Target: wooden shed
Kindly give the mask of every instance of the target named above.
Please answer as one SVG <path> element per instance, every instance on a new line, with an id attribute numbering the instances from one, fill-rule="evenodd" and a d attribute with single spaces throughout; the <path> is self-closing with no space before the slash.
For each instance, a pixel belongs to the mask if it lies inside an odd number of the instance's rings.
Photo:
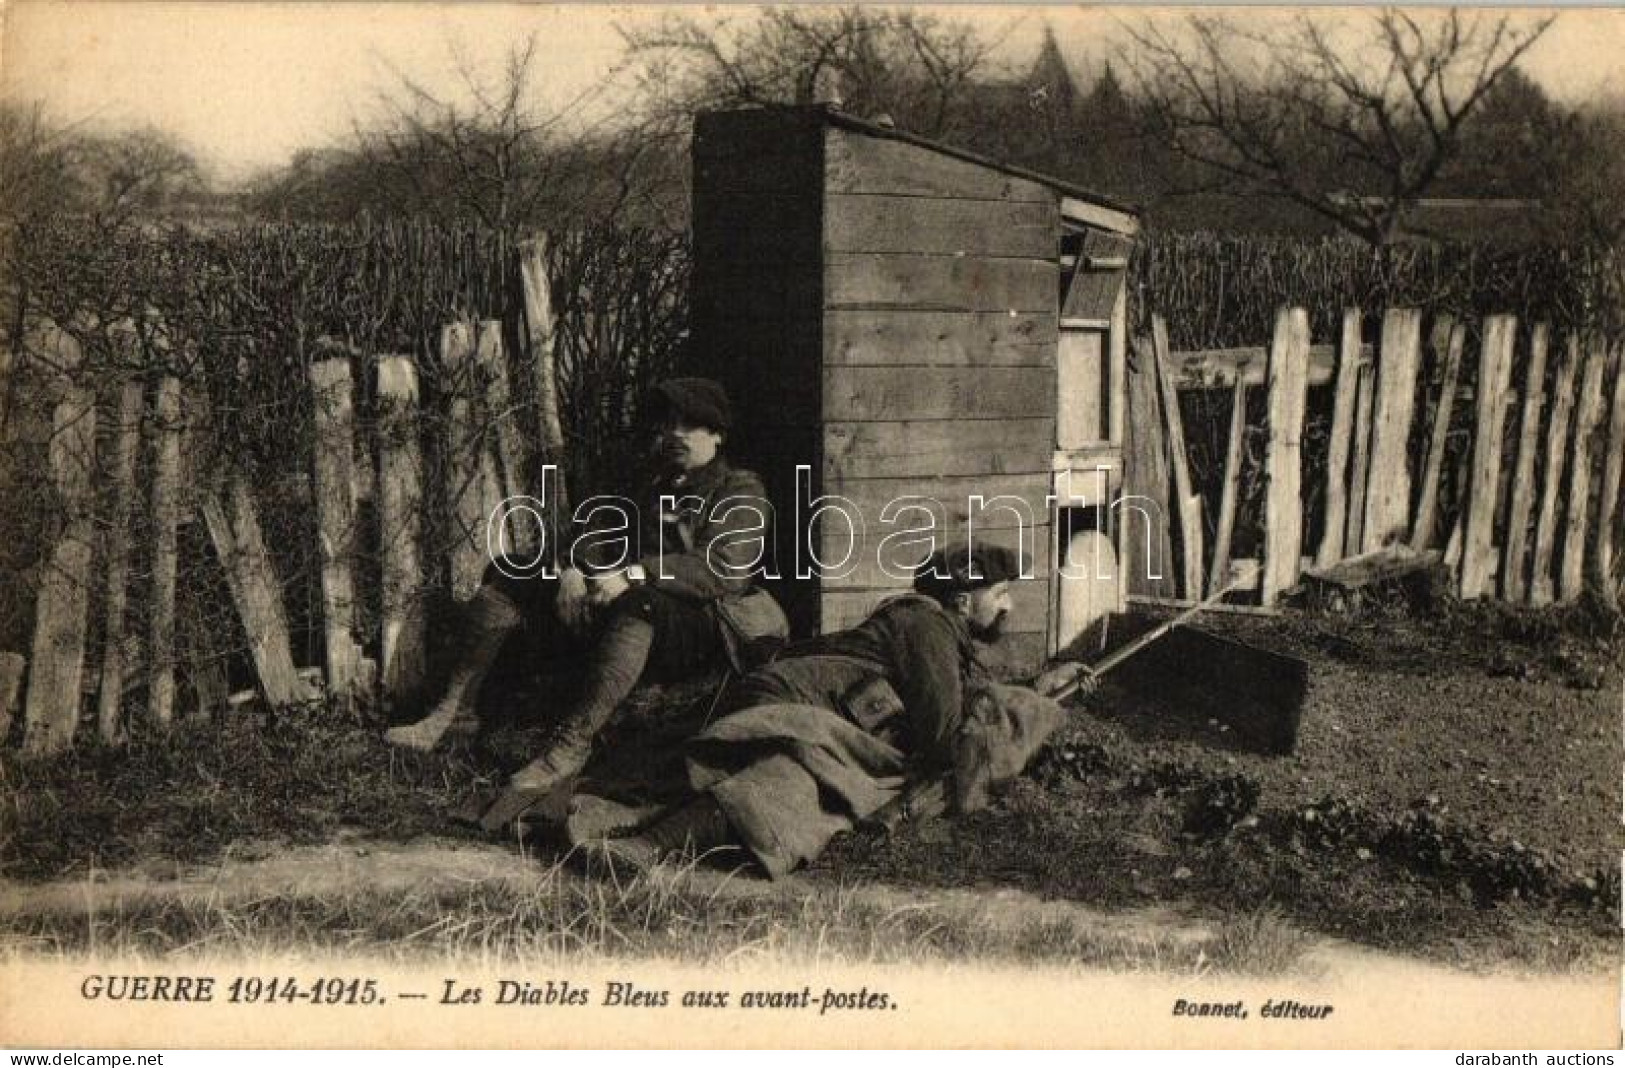
<path id="1" fill-rule="evenodd" d="M 727 382 L 739 412 L 730 452 L 762 473 L 775 506 L 781 595 L 799 632 L 826 631 L 859 622 L 878 602 L 908 586 L 907 564 L 921 555 L 916 529 L 929 509 L 943 541 L 973 538 L 1024 547 L 1034 557 L 1037 580 L 1019 583 L 1009 653 L 1028 664 L 1068 643 L 1088 617 L 1122 606 L 1115 561 L 1078 561 L 1079 578 L 1061 578 L 1058 565 L 1071 550 L 1121 536 L 1109 501 L 1120 485 L 1124 428 L 1127 257 L 1138 223 L 1134 210 L 1071 185 L 821 107 L 710 112 L 698 118 L 694 135 L 692 333 L 699 362 Z M 814 500 L 842 496 L 862 515 L 860 526 L 827 509 L 813 517 Z M 816 577 L 797 577 L 797 562 L 815 565 Z"/>

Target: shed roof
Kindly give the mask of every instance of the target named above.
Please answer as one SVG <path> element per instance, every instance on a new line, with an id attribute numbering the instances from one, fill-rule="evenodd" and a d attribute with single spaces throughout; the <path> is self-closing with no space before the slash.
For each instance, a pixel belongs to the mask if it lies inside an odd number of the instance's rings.
<path id="1" fill-rule="evenodd" d="M 843 112 L 829 105 L 810 105 L 786 109 L 806 111 L 820 115 L 829 124 L 876 137 L 902 142 L 1045 185 L 1071 198 L 1138 217 L 1143 213 L 1139 206 L 1087 189 L 1064 180 L 991 158 L 964 148 L 937 141 L 893 127 L 880 125 Z"/>

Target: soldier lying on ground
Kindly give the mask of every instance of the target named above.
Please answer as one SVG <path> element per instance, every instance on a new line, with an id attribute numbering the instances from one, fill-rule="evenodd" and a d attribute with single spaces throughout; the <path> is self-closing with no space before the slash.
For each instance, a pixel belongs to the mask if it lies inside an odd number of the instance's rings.
<path id="1" fill-rule="evenodd" d="M 968 812 L 985 804 L 989 785 L 1014 777 L 1064 718 L 1059 705 L 1047 696 L 1085 675 L 1081 665 L 1067 664 L 1040 677 L 1033 690 L 996 683 L 982 662 L 978 644 L 996 639 L 1010 610 L 1009 583 L 1021 573 L 1020 561 L 1008 549 L 959 547 L 935 555 L 919 570 L 914 593 L 893 598 L 857 627 L 789 647 L 776 661 L 731 685 L 722 698 L 721 716 L 692 741 L 687 763 L 692 799 L 639 826 L 639 811 L 588 795 L 574 797 L 566 830 L 572 843 L 605 860 L 643 867 L 670 853 L 732 852 L 775 878 L 816 857 L 836 834 L 861 822 L 901 794 L 908 780 L 952 772 L 955 809 Z"/>
<path id="2" fill-rule="evenodd" d="M 583 695 L 562 717 L 553 744 L 512 776 L 490 819 L 498 827 L 576 775 L 588 761 L 594 738 L 646 672 L 665 681 L 693 677 L 743 656 L 742 645 L 762 637 L 787 635 L 785 618 L 767 591 L 755 588 L 749 570 L 760 543 L 734 534 L 756 531 L 770 514 L 762 485 L 755 473 L 731 467 L 720 451 L 731 418 L 728 398 L 720 385 L 707 379 L 682 378 L 657 385 L 645 407 L 655 428 L 659 466 L 639 507 L 640 561 L 627 567 L 593 568 L 585 561 L 560 571 L 556 580 L 514 577 L 493 565 L 469 605 L 458 657 L 443 697 L 424 719 L 386 731 L 388 743 L 428 752 L 450 733 L 469 733 L 475 728 L 478 691 L 508 637 L 522 621 L 544 622 L 550 616 L 591 639 Z M 737 499 L 756 508 L 716 508 L 718 502 Z M 677 498 L 679 507 L 662 510 L 662 497 Z"/>

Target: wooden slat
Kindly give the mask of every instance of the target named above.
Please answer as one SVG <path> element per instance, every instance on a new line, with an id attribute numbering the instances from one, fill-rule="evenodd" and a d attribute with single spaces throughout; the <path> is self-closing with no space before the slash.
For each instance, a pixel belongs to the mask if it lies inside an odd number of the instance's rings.
<path id="1" fill-rule="evenodd" d="M 1179 389 L 1208 389 L 1229 388 L 1240 376 L 1249 386 L 1261 386 L 1265 383 L 1268 351 L 1263 345 L 1209 350 L 1174 351 L 1170 357 Z M 1329 344 L 1317 344 L 1310 347 L 1308 385 L 1318 386 L 1333 383 L 1339 360 L 1339 347 Z M 1374 347 L 1364 343 L 1358 350 L 1357 362 L 1363 364 L 1372 362 Z"/>
<path id="2" fill-rule="evenodd" d="M 936 368 L 926 371 L 916 368 L 842 367 L 825 369 L 822 414 L 828 421 L 900 421 L 942 419 L 1003 419 L 1026 418 L 1051 412 L 1054 401 L 1054 377 L 1051 369 L 997 367 L 975 368 Z"/>
<path id="3" fill-rule="evenodd" d="M 1092 231 L 1084 236 L 1081 251 L 1085 266 L 1074 270 L 1067 285 L 1061 311 L 1062 319 L 1110 319 L 1118 292 L 1123 290 L 1126 280 L 1126 256 L 1132 246 L 1131 240 L 1123 236 Z M 1094 265 L 1107 260 L 1121 263 L 1120 267 L 1112 269 Z"/>
<path id="4" fill-rule="evenodd" d="M 354 639 L 355 591 L 352 567 L 357 529 L 354 469 L 353 383 L 349 358 L 342 356 L 314 361 L 309 370 L 314 416 L 315 435 L 313 459 L 328 694 L 345 698 L 353 695 L 360 652 Z"/>
<path id="5" fill-rule="evenodd" d="M 1170 542 L 1167 471 L 1156 371 L 1147 355 L 1136 351 L 1135 358 L 1127 365 L 1128 403 L 1124 457 L 1124 497 L 1115 503 L 1123 549 L 1122 559 L 1127 593 L 1166 597 L 1176 596 L 1176 586 Z"/>
<path id="6" fill-rule="evenodd" d="M 0 656 L 0 743 L 7 738 L 18 709 L 27 662 L 23 655 L 11 652 L 2 652 Z"/>
<path id="7" fill-rule="evenodd" d="M 1261 605 L 1268 607 L 1297 582 L 1302 544 L 1303 508 L 1301 498 L 1301 440 L 1306 408 L 1309 336 L 1308 314 L 1304 309 L 1282 309 L 1277 313 L 1268 376 L 1268 444 L 1265 460 L 1266 489 L 1264 565 L 1260 593 Z"/>
<path id="8" fill-rule="evenodd" d="M 825 135 L 825 188 L 828 193 L 865 193 L 923 197 L 1055 203 L 1058 195 L 1042 184 L 972 162 L 948 156 L 923 147 L 846 130 L 830 128 Z"/>
<path id="9" fill-rule="evenodd" d="M 1334 392 L 1332 421 L 1329 432 L 1325 492 L 1325 510 L 1322 537 L 1316 556 L 1317 566 L 1328 566 L 1342 558 L 1347 522 L 1348 500 L 1348 469 L 1354 435 L 1369 428 L 1355 426 L 1355 403 L 1358 386 L 1362 329 L 1362 314 L 1359 308 L 1346 308 L 1343 315 Z M 1216 565 L 1213 573 L 1216 578 L 1224 573 Z M 1210 588 L 1217 589 L 1218 584 L 1210 584 Z"/>
<path id="10" fill-rule="evenodd" d="M 53 416 L 48 458 L 51 483 L 56 493 L 54 535 L 39 579 L 29 682 L 24 714 L 24 747 L 31 753 L 51 753 L 69 746 L 75 735 L 80 714 L 93 544 L 95 539 L 93 482 L 96 470 L 96 401 L 92 391 L 69 384 L 63 375 Z M 67 372 L 78 366 L 81 353 L 77 341 L 53 325 L 45 330 L 40 342 L 46 359 Z"/>
<path id="11" fill-rule="evenodd" d="M 1140 226 L 1140 220 L 1131 213 L 1071 197 L 1062 197 L 1061 202 L 1061 213 L 1069 221 L 1083 223 L 1117 233 L 1131 235 L 1138 233 Z"/>
<path id="12" fill-rule="evenodd" d="M 867 618 L 879 604 L 909 590 L 907 583 L 885 588 L 864 588 L 837 586 L 824 588 L 820 598 L 821 612 L 820 631 L 824 633 L 857 625 Z M 1039 634 L 1047 637 L 1048 584 L 1041 579 L 1011 582 L 1012 609 L 1004 630 L 1010 634 Z"/>
<path id="13" fill-rule="evenodd" d="M 1167 359 L 1168 339 L 1166 324 L 1161 316 L 1153 316 L 1152 346 L 1167 435 L 1167 444 L 1174 479 L 1173 498 L 1180 535 L 1181 592 L 1184 596 L 1199 599 L 1202 591 L 1203 537 L 1201 510 L 1202 497 L 1194 491 L 1187 459 L 1182 414 Z"/>
<path id="14" fill-rule="evenodd" d="M 940 504 L 939 516 L 954 535 L 963 537 L 966 520 L 975 519 L 977 528 L 1000 529 L 1012 527 L 1020 522 L 1010 508 L 992 505 L 996 497 L 1009 496 L 1020 502 L 1033 523 L 1048 523 L 1051 472 L 1046 468 L 1036 471 L 991 476 L 983 475 L 922 478 L 852 479 L 838 481 L 826 479 L 823 485 L 823 495 L 845 497 L 856 509 L 870 529 L 879 529 L 883 512 L 887 505 L 908 498 L 916 498 Z M 983 497 L 983 506 L 972 510 L 972 497 Z M 804 505 L 802 511 L 810 511 L 810 506 Z"/>
<path id="15" fill-rule="evenodd" d="M 829 422 L 824 425 L 823 471 L 826 479 L 926 477 L 944 475 L 997 475 L 1017 471 L 1035 471 L 1047 464 L 1053 450 L 1054 420 L 1046 416 L 1032 418 L 959 420 L 953 419 L 887 422 Z"/>
<path id="16" fill-rule="evenodd" d="M 249 643 L 251 654 L 265 698 L 273 708 L 307 700 L 312 696 L 309 685 L 299 674 L 293 661 L 281 584 L 267 550 L 253 492 L 241 476 L 233 475 L 222 493 L 206 493 L 200 507 L 212 542 L 226 576 L 228 585 Z"/>
<path id="17" fill-rule="evenodd" d="M 1443 334 L 1443 362 L 1440 392 L 1435 408 L 1417 508 L 1410 539 L 1411 547 L 1420 551 L 1429 547 L 1436 533 L 1438 492 L 1448 439 L 1466 334 L 1465 327 L 1446 315 L 1436 325 L 1436 335 Z"/>
<path id="18" fill-rule="evenodd" d="M 514 399 L 502 337 L 502 323 L 498 320 L 485 320 L 479 324 L 474 356 L 484 388 L 484 409 L 488 423 L 495 430 L 496 458 L 499 462 L 497 499 L 507 499 L 530 494 L 529 459 L 532 453 L 520 416 L 520 408 Z M 542 531 L 530 516 L 521 512 L 505 525 L 504 533 L 510 540 L 503 545 L 527 561 L 534 555 Z"/>
<path id="19" fill-rule="evenodd" d="M 1370 551 L 1392 543 L 1409 533 L 1410 504 L 1409 437 L 1415 402 L 1416 382 L 1420 359 L 1420 312 L 1414 309 L 1389 309 L 1384 318 L 1372 423 L 1369 468 L 1362 527 L 1361 552 Z"/>
<path id="20" fill-rule="evenodd" d="M 178 528 L 181 515 L 182 403 L 181 384 L 174 375 L 163 376 L 156 390 L 151 448 L 153 456 L 152 479 L 149 501 L 153 531 L 151 596 L 148 631 L 148 721 L 161 729 L 173 720 L 175 687 L 175 644 L 178 565 Z"/>
<path id="21" fill-rule="evenodd" d="M 1369 478 L 1369 451 L 1374 400 L 1375 368 L 1369 364 L 1360 366 L 1356 388 L 1353 451 L 1350 463 L 1348 516 L 1343 555 L 1355 555 L 1359 553 L 1363 534 L 1364 514 Z"/>
<path id="22" fill-rule="evenodd" d="M 1605 595 L 1619 599 L 1614 587 L 1614 554 L 1617 537 L 1616 522 L 1621 505 L 1621 493 L 1625 480 L 1625 347 L 1615 346 L 1612 399 L 1604 449 L 1604 471 L 1599 496 L 1599 514 L 1595 537 L 1592 541 L 1593 580 Z"/>
<path id="23" fill-rule="evenodd" d="M 1231 416 L 1228 430 L 1221 499 L 1215 531 L 1215 539 L 1207 586 L 1210 595 L 1223 588 L 1229 571 L 1231 547 L 1239 494 L 1241 468 L 1244 461 L 1243 445 L 1246 427 L 1246 384 L 1238 380 L 1232 388 Z M 1341 538 L 1339 525 L 1339 540 L 1338 551 L 1341 556 Z"/>
<path id="24" fill-rule="evenodd" d="M 932 532 L 921 531 L 921 517 L 915 515 L 897 524 L 887 526 L 869 524 L 864 542 L 842 563 L 848 551 L 846 540 L 838 534 L 821 548 L 819 558 L 831 565 L 843 564 L 824 575 L 825 586 L 860 588 L 885 588 L 911 582 L 913 569 L 931 551 L 965 543 L 967 539 L 962 526 L 949 529 L 938 527 Z M 973 536 L 974 544 L 1019 549 L 1031 559 L 1035 580 L 1046 579 L 1050 571 L 1050 527 L 1046 524 L 1027 528 L 977 528 Z"/>
<path id="25" fill-rule="evenodd" d="M 124 686 L 125 626 L 131 546 L 129 526 L 134 503 L 136 464 L 139 450 L 143 396 L 141 381 L 131 379 L 122 385 L 115 427 L 114 450 L 109 472 L 112 483 L 112 510 L 104 535 L 106 566 L 106 592 L 102 659 L 98 697 L 98 728 L 101 739 L 109 744 L 118 741 L 122 733 L 122 702 Z"/>
<path id="26" fill-rule="evenodd" d="M 1078 331 L 1063 329 L 1057 342 L 1057 404 L 1055 438 L 1060 448 L 1071 448 L 1087 442 L 1102 440 L 1105 436 L 1106 380 L 1105 334 L 1098 331 Z"/>
<path id="27" fill-rule="evenodd" d="M 468 365 L 473 346 L 467 324 L 453 323 L 442 327 L 440 342 L 441 363 L 450 391 L 446 440 L 449 506 L 446 511 L 451 527 L 448 533 L 453 599 L 466 600 L 477 590 L 487 566 L 486 525 L 489 510 L 497 501 L 487 499 L 490 489 L 491 465 L 475 420 L 475 391 Z"/>
<path id="28" fill-rule="evenodd" d="M 1517 453 L 1512 473 L 1504 542 L 1505 546 L 1501 571 L 1502 595 L 1505 600 L 1516 603 L 1526 601 L 1529 589 L 1526 554 L 1529 544 L 1529 525 L 1535 487 L 1535 468 L 1542 411 L 1545 399 L 1544 388 L 1547 361 L 1548 329 L 1545 323 L 1538 323 L 1532 329 L 1530 356 L 1526 373 Z"/>
<path id="29" fill-rule="evenodd" d="M 1490 316 L 1484 322 L 1476 400 L 1472 471 L 1468 493 L 1459 591 L 1462 599 L 1475 599 L 1490 591 L 1489 578 L 1495 557 L 1494 541 L 1507 395 L 1516 330 L 1516 318 L 1509 316 Z"/>
<path id="30" fill-rule="evenodd" d="M 424 501 L 421 488 L 421 459 L 418 438 L 418 384 L 416 370 L 408 356 L 388 356 L 378 362 L 379 510 L 382 566 L 381 679 L 386 700 L 408 707 L 418 695 L 424 680 L 425 659 L 424 622 L 421 596 L 422 578 L 421 533 Z"/>
<path id="31" fill-rule="evenodd" d="M 995 365 L 1054 367 L 1057 328 L 1054 310 L 1010 315 L 1006 312 L 947 312 L 907 309 L 857 311 L 829 311 L 824 314 L 824 365 L 990 366 Z"/>
<path id="32" fill-rule="evenodd" d="M 824 258 L 824 302 L 827 309 L 919 308 L 966 312 L 1053 312 L 1057 301 L 1058 267 L 1053 260 L 1009 258 L 832 253 Z"/>
<path id="33" fill-rule="evenodd" d="M 1120 447 L 1125 440 L 1126 396 L 1126 371 L 1128 340 L 1127 335 L 1127 286 L 1119 290 L 1113 310 L 1113 326 L 1108 335 L 1108 406 L 1107 419 L 1109 440 Z"/>
<path id="34" fill-rule="evenodd" d="M 1608 353 L 1601 342 L 1594 339 L 1589 345 L 1577 402 L 1574 432 L 1570 451 L 1571 463 L 1568 503 L 1563 536 L 1557 596 L 1561 602 L 1573 602 L 1583 592 L 1592 463 L 1592 447 L 1603 405 L 1603 382 Z"/>
<path id="35" fill-rule="evenodd" d="M 978 200 L 862 194 L 831 194 L 824 201 L 824 248 L 826 252 L 918 253 L 981 256 L 1049 258 L 1056 254 L 1058 238 L 1058 216 L 1052 201 L 992 203 Z"/>
<path id="36" fill-rule="evenodd" d="M 1568 457 L 1568 434 L 1575 401 L 1574 389 L 1581 361 L 1578 337 L 1570 334 L 1554 385 L 1553 403 L 1547 426 L 1540 501 L 1537 514 L 1533 556 L 1530 569 L 1529 602 L 1537 606 L 1549 605 L 1555 597 L 1555 584 L 1552 571 L 1552 559 L 1557 539 L 1560 490 Z"/>

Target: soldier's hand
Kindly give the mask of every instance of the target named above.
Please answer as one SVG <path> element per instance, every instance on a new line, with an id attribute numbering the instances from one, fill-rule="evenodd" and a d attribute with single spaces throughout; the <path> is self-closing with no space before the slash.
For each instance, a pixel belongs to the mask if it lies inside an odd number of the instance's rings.
<path id="1" fill-rule="evenodd" d="M 560 573 L 556 604 L 556 608 L 560 621 L 573 631 L 581 631 L 587 625 L 589 607 L 587 582 L 581 572 L 574 568 L 567 568 Z"/>
<path id="2" fill-rule="evenodd" d="M 1048 670 L 1034 680 L 1033 687 L 1037 692 L 1046 696 L 1054 696 L 1070 689 L 1073 693 L 1086 695 L 1094 691 L 1097 679 L 1087 665 L 1074 662 L 1066 662 Z"/>
<path id="3" fill-rule="evenodd" d="M 607 607 L 630 588 L 630 583 L 624 571 L 613 571 L 597 575 L 588 581 L 588 602 L 595 609 L 602 609 Z"/>

